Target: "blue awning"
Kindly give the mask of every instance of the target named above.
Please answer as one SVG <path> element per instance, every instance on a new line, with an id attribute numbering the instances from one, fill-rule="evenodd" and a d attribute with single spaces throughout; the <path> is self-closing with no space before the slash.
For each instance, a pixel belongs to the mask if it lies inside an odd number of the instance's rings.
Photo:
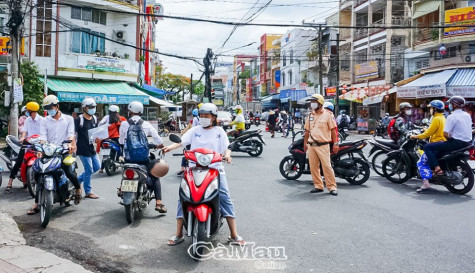
<path id="1" fill-rule="evenodd" d="M 176 92 L 172 92 L 163 90 L 146 84 L 143 84 L 142 87 L 143 88 L 149 91 L 157 94 L 158 95 L 163 96 L 168 95 L 172 95 L 176 94 Z"/>
<path id="2" fill-rule="evenodd" d="M 448 81 L 447 86 L 447 96 L 456 96 L 454 95 L 462 96 L 465 98 L 475 98 L 475 69 L 471 68 L 467 69 L 458 69 L 454 76 Z"/>
<path id="3" fill-rule="evenodd" d="M 290 101 L 298 101 L 298 100 L 306 97 L 307 95 L 307 94 L 306 90 L 293 90 L 290 89 L 286 90 L 281 90 L 280 95 L 280 97 L 281 99 L 290 98 Z"/>
<path id="4" fill-rule="evenodd" d="M 280 99 L 281 103 L 288 103 L 290 99 L 290 97 L 286 98 L 282 98 Z"/>

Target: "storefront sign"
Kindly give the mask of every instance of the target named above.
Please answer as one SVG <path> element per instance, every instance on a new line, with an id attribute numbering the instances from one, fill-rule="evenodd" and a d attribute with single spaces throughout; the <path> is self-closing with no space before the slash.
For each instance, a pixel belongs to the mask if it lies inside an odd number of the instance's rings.
<path id="1" fill-rule="evenodd" d="M 402 98 L 424 98 L 445 97 L 446 95 L 446 90 L 445 83 L 444 85 L 422 86 L 400 87 L 397 88 L 397 97 Z"/>
<path id="2" fill-rule="evenodd" d="M 378 62 L 376 61 L 371 61 L 369 62 L 355 65 L 355 77 L 357 81 L 366 80 L 376 78 L 378 77 Z"/>
<path id="3" fill-rule="evenodd" d="M 451 97 L 452 96 L 461 96 L 465 98 L 475 98 L 475 86 L 466 86 L 454 87 L 450 86 L 448 87 L 447 88 L 447 96 Z"/>
<path id="4" fill-rule="evenodd" d="M 326 96 L 335 96 L 336 94 L 336 87 L 327 87 L 326 90 Z"/>
<path id="5" fill-rule="evenodd" d="M 475 31 L 475 7 L 471 6 L 467 7 L 449 10 L 445 10 L 445 26 L 451 26 L 444 29 L 444 35 L 452 35 L 469 34 L 473 34 Z M 473 25 L 473 27 L 456 27 L 460 25 L 469 26 Z"/>
<path id="6" fill-rule="evenodd" d="M 10 41 L 10 37 L 0 37 L 0 55 L 6 55 L 11 54 L 11 52 L 12 46 Z M 23 37 L 22 39 L 20 51 L 20 55 L 24 55 L 25 40 Z"/>
<path id="7" fill-rule="evenodd" d="M 131 72 L 130 64 L 130 60 L 123 59 L 107 58 L 90 56 L 78 55 L 78 68 L 81 69 L 103 72 L 127 73 Z"/>
<path id="8" fill-rule="evenodd" d="M 138 101 L 146 105 L 150 104 L 149 103 L 149 97 L 147 96 L 122 95 L 106 94 L 81 93 L 64 92 L 57 92 L 58 98 L 60 102 L 76 102 L 80 103 L 86 97 L 92 97 L 97 103 L 102 104 L 127 104 L 133 101 Z"/>
<path id="9" fill-rule="evenodd" d="M 397 97 L 400 98 L 416 98 L 417 94 L 418 87 L 397 87 Z"/>
<path id="10" fill-rule="evenodd" d="M 13 94 L 14 98 L 13 102 L 16 103 L 20 103 L 22 102 L 24 98 L 23 96 L 22 79 L 20 78 L 14 78 L 13 81 Z"/>
<path id="11" fill-rule="evenodd" d="M 218 106 L 220 106 L 224 105 L 224 101 L 222 100 L 212 100 L 212 103 Z"/>
<path id="12" fill-rule="evenodd" d="M 278 88 L 281 86 L 281 71 L 279 70 L 277 70 L 273 73 L 275 73 L 274 75 L 275 83 L 275 87 Z"/>

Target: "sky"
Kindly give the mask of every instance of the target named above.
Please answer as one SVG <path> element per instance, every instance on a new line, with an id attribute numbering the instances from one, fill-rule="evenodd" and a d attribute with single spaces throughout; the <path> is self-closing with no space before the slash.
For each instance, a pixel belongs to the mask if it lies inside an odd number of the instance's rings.
<path id="1" fill-rule="evenodd" d="M 177 55 L 197 57 L 201 63 L 208 47 L 212 49 L 214 53 L 226 52 L 225 55 L 246 54 L 258 54 L 258 49 L 260 38 L 264 33 L 277 34 L 283 34 L 291 28 L 281 27 L 267 27 L 245 26 L 238 27 L 227 43 L 221 48 L 234 26 L 222 25 L 200 22 L 184 21 L 166 18 L 158 22 L 156 42 L 159 51 Z M 158 1 L 163 5 L 165 15 L 188 17 L 224 21 L 238 22 L 260 10 L 269 0 L 168 0 Z M 309 23 L 319 23 L 324 22 L 325 18 L 338 11 L 338 0 L 274 0 L 251 22 L 258 23 L 301 24 L 303 20 Z M 200 67 L 193 62 L 164 56 L 160 56 L 166 72 L 188 76 L 193 73 L 194 80 L 201 76 Z M 218 57 L 218 62 L 232 62 L 232 57 Z M 253 42 L 256 44 L 241 49 L 231 50 Z"/>

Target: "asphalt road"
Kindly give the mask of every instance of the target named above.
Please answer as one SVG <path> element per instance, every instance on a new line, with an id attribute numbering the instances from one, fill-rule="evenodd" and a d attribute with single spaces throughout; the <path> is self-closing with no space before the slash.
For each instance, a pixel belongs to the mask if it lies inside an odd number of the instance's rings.
<path id="1" fill-rule="evenodd" d="M 105 174 L 94 174 L 93 179 L 93 191 L 101 197 L 97 200 L 83 200 L 80 205 L 67 208 L 55 208 L 52 220 L 46 230 L 39 227 L 39 216 L 26 216 L 25 212 L 33 202 L 26 190 L 20 188 L 20 183 L 16 180 L 12 194 L 6 196 L 3 192 L 7 177 L 4 173 L 4 183 L 0 192 L 0 209 L 11 212 L 15 217 L 29 244 L 52 252 L 81 264 L 88 269 L 99 272 L 275 272 L 279 268 L 286 272 L 475 272 L 475 207 L 474 192 L 461 196 L 451 194 L 445 188 L 437 186 L 428 194 L 418 195 L 415 191 L 420 181 L 413 180 L 401 185 L 391 183 L 373 173 L 368 182 L 361 186 L 354 186 L 338 178 L 339 195 L 335 197 L 325 193 L 311 194 L 310 175 L 304 175 L 297 181 L 286 181 L 279 173 L 278 166 L 281 159 L 288 154 L 289 139 L 278 137 L 271 139 L 269 133 L 264 133 L 267 144 L 261 157 L 254 158 L 242 153 L 233 153 L 233 165 L 226 165 L 228 183 L 236 210 L 239 234 L 251 245 L 262 247 L 279 247 L 281 260 L 270 260 L 262 257 L 255 260 L 223 259 L 223 255 L 197 263 L 186 254 L 190 242 L 189 237 L 183 244 L 173 247 L 166 246 L 167 239 L 174 234 L 176 208 L 180 179 L 173 174 L 179 169 L 180 158 L 167 155 L 167 159 L 172 167 L 170 173 L 162 181 L 163 202 L 168 208 L 168 215 L 159 215 L 150 205 L 131 226 L 127 224 L 123 207 L 119 203 L 116 190 L 120 182 L 120 176 L 109 177 Z M 229 232 L 227 226 L 223 226 L 218 235 L 211 240 L 215 247 L 220 242 L 230 251 L 226 241 Z M 350 139 L 368 136 L 351 135 Z"/>

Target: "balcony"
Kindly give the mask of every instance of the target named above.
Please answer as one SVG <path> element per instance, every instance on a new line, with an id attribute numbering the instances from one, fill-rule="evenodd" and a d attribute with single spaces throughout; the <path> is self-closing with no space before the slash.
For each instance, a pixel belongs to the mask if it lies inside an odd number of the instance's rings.
<path id="1" fill-rule="evenodd" d="M 351 29 L 340 28 L 340 38 L 343 39 L 350 39 L 351 37 Z"/>
<path id="2" fill-rule="evenodd" d="M 356 2 L 355 7 L 365 3 L 366 2 L 368 2 L 368 0 L 356 0 Z"/>
<path id="3" fill-rule="evenodd" d="M 369 29 L 370 36 L 371 35 L 385 30 L 386 19 L 383 18 L 383 19 L 377 21 L 370 25 L 374 28 Z"/>
<path id="4" fill-rule="evenodd" d="M 368 28 L 364 27 L 365 28 L 361 28 L 355 29 L 354 34 L 354 39 L 355 41 L 358 40 L 365 38 L 368 36 Z"/>
<path id="5" fill-rule="evenodd" d="M 439 38 L 439 29 L 419 28 L 414 31 L 414 45 L 417 45 L 429 42 L 437 42 Z"/>

